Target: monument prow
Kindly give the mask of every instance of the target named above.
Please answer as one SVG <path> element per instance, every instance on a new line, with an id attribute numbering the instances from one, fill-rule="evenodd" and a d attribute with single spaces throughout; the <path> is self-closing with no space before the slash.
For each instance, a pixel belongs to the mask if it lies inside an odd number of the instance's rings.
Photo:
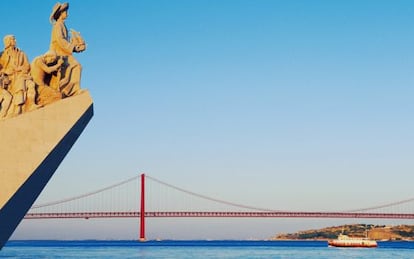
<path id="1" fill-rule="evenodd" d="M 44 107 L 12 118 L 0 121 L 0 239 L 0 249 L 2 248 L 32 205 L 51 177 L 93 116 L 93 103 L 88 91 L 84 91 L 83 93 L 55 102 Z"/>
<path id="2" fill-rule="evenodd" d="M 68 15 L 69 3 L 58 3 L 53 6 L 50 18 L 52 29 L 50 45 L 47 52 L 35 58 L 30 65 L 27 55 L 17 45 L 16 37 L 11 34 L 3 36 L 4 49 L 0 53 L 0 249 L 2 248 L 39 195 L 77 139 L 93 116 L 93 103 L 88 91 L 80 87 L 82 67 L 73 54 L 82 52 L 86 50 L 86 43 L 78 31 L 68 32 L 65 22 Z"/>

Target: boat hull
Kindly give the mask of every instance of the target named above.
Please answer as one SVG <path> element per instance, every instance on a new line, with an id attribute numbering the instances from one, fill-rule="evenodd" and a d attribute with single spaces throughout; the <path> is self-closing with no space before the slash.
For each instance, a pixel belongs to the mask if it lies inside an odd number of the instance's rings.
<path id="1" fill-rule="evenodd" d="M 350 236 L 344 234 L 340 234 L 337 239 L 331 240 L 328 241 L 328 246 L 335 247 L 347 247 L 368 248 L 373 248 L 377 247 L 377 242 L 374 240 L 369 239 L 368 237 L 364 238 L 358 237 L 348 237 Z"/>
<path id="2" fill-rule="evenodd" d="M 374 241 L 370 241 L 352 242 L 339 242 L 331 241 L 327 243 L 329 244 L 328 245 L 332 247 L 346 247 L 353 248 L 351 247 L 360 248 L 375 248 L 378 246 L 376 242 Z"/>

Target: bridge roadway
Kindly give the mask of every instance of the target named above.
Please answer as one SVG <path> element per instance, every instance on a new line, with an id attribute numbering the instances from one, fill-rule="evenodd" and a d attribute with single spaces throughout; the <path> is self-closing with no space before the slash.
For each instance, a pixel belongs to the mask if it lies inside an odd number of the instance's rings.
<path id="1" fill-rule="evenodd" d="M 260 211 L 252 212 L 224 212 L 218 211 L 214 212 L 200 212 L 171 211 L 167 212 L 145 212 L 145 217 L 149 218 L 154 217 L 162 218 L 169 217 L 203 217 L 212 218 L 216 217 L 225 218 L 252 218 L 250 217 L 259 218 L 369 218 L 392 219 L 414 219 L 414 214 L 408 213 L 377 213 L 355 212 L 298 212 L 284 211 L 264 212 Z M 72 212 L 68 213 L 28 213 L 23 219 L 53 219 L 76 218 L 81 218 L 85 219 L 94 218 L 140 218 L 140 212 Z"/>

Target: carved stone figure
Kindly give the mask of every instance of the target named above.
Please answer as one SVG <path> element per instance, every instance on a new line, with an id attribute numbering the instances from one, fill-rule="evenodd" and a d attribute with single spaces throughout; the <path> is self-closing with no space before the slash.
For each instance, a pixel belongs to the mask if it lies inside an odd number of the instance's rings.
<path id="1" fill-rule="evenodd" d="M 4 50 L 1 54 L 0 59 L 0 67 L 2 67 L 2 72 L 7 74 L 11 81 L 8 87 L 8 91 L 12 94 L 13 98 L 12 103 L 12 115 L 17 115 L 25 111 L 29 111 L 40 107 L 35 102 L 36 92 L 34 83 L 29 73 L 30 71 L 30 66 L 26 54 L 18 48 L 16 46 L 16 38 L 12 35 L 6 35 L 4 38 Z"/>
<path id="2" fill-rule="evenodd" d="M 12 100 L 12 96 L 7 89 L 10 82 L 9 78 L 8 78 L 7 74 L 6 74 L 2 72 L 0 74 L 0 119 L 2 119 L 6 117 Z"/>
<path id="3" fill-rule="evenodd" d="M 65 21 L 68 16 L 69 3 L 56 3 L 51 13 L 50 20 L 53 25 L 51 37 L 50 49 L 56 52 L 59 57 L 63 58 L 64 62 L 56 76 L 53 77 L 51 81 L 51 87 L 59 91 L 66 97 L 78 94 L 82 92 L 80 85 L 80 82 L 82 67 L 78 61 L 73 56 L 73 52 L 81 52 L 85 50 L 86 44 L 78 32 L 72 32 L 72 37 L 70 37 L 66 26 Z"/>
<path id="4" fill-rule="evenodd" d="M 49 51 L 42 55 L 35 58 L 31 64 L 31 73 L 33 80 L 36 84 L 37 90 L 38 95 L 36 100 L 39 105 L 45 105 L 61 99 L 62 95 L 59 91 L 50 87 L 50 81 L 53 73 L 58 71 L 58 70 L 64 62 L 62 58 L 58 58 L 55 51 Z"/>

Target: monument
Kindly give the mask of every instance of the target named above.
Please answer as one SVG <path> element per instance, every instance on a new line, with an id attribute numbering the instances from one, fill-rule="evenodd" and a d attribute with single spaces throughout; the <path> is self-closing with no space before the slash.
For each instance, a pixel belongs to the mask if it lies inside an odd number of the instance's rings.
<path id="1" fill-rule="evenodd" d="M 81 88 L 80 81 L 82 68 L 79 62 L 74 58 L 73 54 L 83 52 L 86 48 L 85 42 L 77 31 L 68 32 L 65 23 L 69 7 L 69 3 L 56 3 L 51 12 L 50 19 L 52 25 L 51 42 L 48 51 L 37 57 L 30 63 L 25 53 L 17 47 L 17 39 L 12 35 L 7 35 L 3 37 L 4 49 L 0 54 L 0 227 L 0 249 L 3 247 L 45 186 L 88 123 L 93 115 L 93 103 L 88 91 Z"/>

